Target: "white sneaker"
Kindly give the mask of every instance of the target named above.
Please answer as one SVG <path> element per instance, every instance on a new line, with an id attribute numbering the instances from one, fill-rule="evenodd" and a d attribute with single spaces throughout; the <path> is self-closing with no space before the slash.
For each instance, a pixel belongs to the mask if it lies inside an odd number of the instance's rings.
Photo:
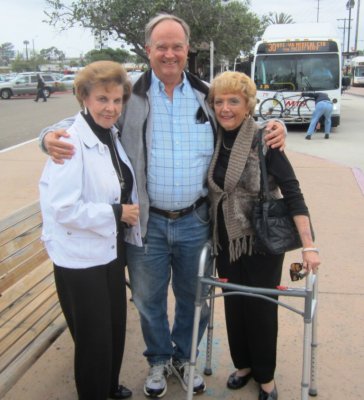
<path id="1" fill-rule="evenodd" d="M 147 377 L 144 386 L 144 393 L 147 397 L 156 398 L 161 398 L 166 394 L 167 390 L 167 382 L 166 378 L 172 374 L 169 362 L 165 364 L 160 364 L 151 366 Z"/>
<path id="2" fill-rule="evenodd" d="M 181 362 L 177 360 L 173 360 L 171 364 L 171 369 L 173 373 L 179 380 L 184 390 L 187 391 L 188 387 L 189 373 L 189 362 Z M 198 394 L 204 392 L 206 389 L 206 385 L 202 377 L 195 368 L 194 375 L 194 381 L 193 394 Z"/>

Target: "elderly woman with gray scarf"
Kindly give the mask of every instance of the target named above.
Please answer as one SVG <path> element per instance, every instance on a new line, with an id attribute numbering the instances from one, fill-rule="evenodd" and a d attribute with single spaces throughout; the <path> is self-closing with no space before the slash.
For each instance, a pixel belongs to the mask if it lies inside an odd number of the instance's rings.
<path id="1" fill-rule="evenodd" d="M 258 287 L 275 288 L 280 284 L 284 254 L 277 255 L 256 253 L 253 248 L 254 238 L 251 222 L 253 203 L 258 200 L 260 189 L 260 171 L 258 149 L 258 128 L 252 116 L 256 102 L 256 88 L 254 83 L 247 75 L 237 72 L 224 72 L 213 80 L 210 90 L 209 97 L 219 125 L 216 149 L 208 173 L 208 182 L 213 224 L 213 239 L 219 277 L 228 279 L 229 283 Z M 228 338 L 231 356 L 236 370 L 228 377 L 227 386 L 231 389 L 238 389 L 246 385 L 252 377 L 260 384 L 259 400 L 275 400 L 279 398 L 274 378 L 278 328 L 277 305 L 264 300 L 243 296 L 225 296 L 224 301 Z M 310 228 L 309 213 L 292 167 L 285 154 L 277 149 L 268 149 L 264 146 L 265 157 L 270 184 L 270 189 L 275 196 L 282 194 L 298 229 L 303 246 L 302 253 L 303 265 L 306 270 L 315 272 L 320 264 L 318 252 L 314 245 Z"/>

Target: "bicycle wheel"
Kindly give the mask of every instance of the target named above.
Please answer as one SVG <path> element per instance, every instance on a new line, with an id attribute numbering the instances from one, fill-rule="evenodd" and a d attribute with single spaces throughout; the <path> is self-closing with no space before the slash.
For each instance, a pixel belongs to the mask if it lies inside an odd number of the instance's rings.
<path id="1" fill-rule="evenodd" d="M 278 100 L 274 98 L 268 98 L 263 101 L 260 105 L 259 109 L 259 113 L 262 119 L 265 120 L 274 118 L 278 118 L 282 117 L 283 107 L 282 103 Z"/>
<path id="2" fill-rule="evenodd" d="M 315 101 L 312 99 L 303 99 L 300 104 L 298 108 L 298 115 L 301 119 L 302 123 L 309 123 L 312 117 L 312 115 L 315 109 Z"/>

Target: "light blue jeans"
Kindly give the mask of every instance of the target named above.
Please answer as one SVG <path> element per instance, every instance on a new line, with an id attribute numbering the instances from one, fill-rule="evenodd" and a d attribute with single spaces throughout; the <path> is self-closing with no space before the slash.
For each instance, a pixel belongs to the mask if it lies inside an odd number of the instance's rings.
<path id="1" fill-rule="evenodd" d="M 141 326 L 146 348 L 144 353 L 150 365 L 162 364 L 172 358 L 182 361 L 190 360 L 192 331 L 193 326 L 198 265 L 201 249 L 208 239 L 210 232 L 210 227 L 207 203 L 203 205 L 186 216 L 173 220 L 152 212 L 150 213 L 146 236 L 143 247 L 126 244 L 126 250 L 128 267 L 133 300 L 140 314 Z M 169 325 L 167 306 L 168 286 L 171 280 L 175 301 L 175 312 L 172 330 Z M 199 331 L 199 341 L 201 340 L 209 318 L 209 310 L 206 302 L 202 307 Z"/>
<path id="2" fill-rule="evenodd" d="M 325 117 L 325 133 L 329 134 L 331 130 L 331 116 L 333 108 L 333 106 L 331 102 L 327 101 L 321 101 L 316 104 L 314 112 L 313 112 L 311 121 L 308 129 L 307 134 L 311 136 L 314 133 L 316 126 L 320 119 L 323 114 Z"/>

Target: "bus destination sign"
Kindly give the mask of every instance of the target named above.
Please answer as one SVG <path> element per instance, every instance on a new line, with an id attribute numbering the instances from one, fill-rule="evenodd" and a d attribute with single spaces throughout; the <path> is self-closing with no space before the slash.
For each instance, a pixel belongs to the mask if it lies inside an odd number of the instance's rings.
<path id="1" fill-rule="evenodd" d="M 276 42 L 270 42 L 262 43 L 259 45 L 257 53 L 260 54 L 271 54 L 294 53 L 305 53 L 328 52 L 337 51 L 337 46 L 335 42 L 326 40 L 328 41 L 322 40 L 324 41 L 298 41 Z"/>

